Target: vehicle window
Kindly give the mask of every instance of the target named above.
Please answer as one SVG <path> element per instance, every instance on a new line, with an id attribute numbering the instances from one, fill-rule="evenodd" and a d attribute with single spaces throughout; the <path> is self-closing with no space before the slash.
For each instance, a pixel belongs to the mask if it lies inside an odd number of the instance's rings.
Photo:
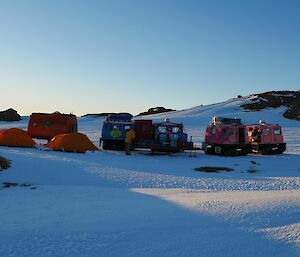
<path id="1" fill-rule="evenodd" d="M 213 127 L 210 129 L 210 133 L 214 135 L 215 133 L 216 135 L 216 129 L 217 128 Z"/>
<path id="2" fill-rule="evenodd" d="M 269 128 L 264 128 L 263 131 L 265 135 L 270 135 L 271 131 L 271 129 Z"/>
<path id="3" fill-rule="evenodd" d="M 274 134 L 277 135 L 281 135 L 281 129 L 280 128 L 276 128 L 274 131 Z"/>
<path id="4" fill-rule="evenodd" d="M 166 133 L 166 127 L 164 126 L 159 126 L 158 129 L 159 133 Z"/>
<path id="5" fill-rule="evenodd" d="M 170 134 L 170 140 L 178 140 L 178 136 L 179 138 L 178 134 Z"/>
<path id="6" fill-rule="evenodd" d="M 172 127 L 172 133 L 178 133 L 179 131 L 179 127 Z"/>

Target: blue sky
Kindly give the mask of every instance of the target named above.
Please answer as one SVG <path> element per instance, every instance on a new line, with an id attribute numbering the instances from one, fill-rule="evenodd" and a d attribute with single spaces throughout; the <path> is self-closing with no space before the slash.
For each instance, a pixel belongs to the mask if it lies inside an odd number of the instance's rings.
<path id="1" fill-rule="evenodd" d="M 170 108 L 181 109 L 197 105 L 215 103 L 235 96 L 280 89 L 300 90 L 300 1 L 252 0 L 210 0 L 205 1 L 173 0 L 114 0 L 100 1 L 84 0 L 80 1 L 4 0 L 0 2 L 0 63 L 1 109 L 12 107 L 24 115 L 34 112 L 46 112 L 59 111 L 81 115 L 86 113 L 127 111 L 135 114 L 155 106 L 164 106 Z"/>

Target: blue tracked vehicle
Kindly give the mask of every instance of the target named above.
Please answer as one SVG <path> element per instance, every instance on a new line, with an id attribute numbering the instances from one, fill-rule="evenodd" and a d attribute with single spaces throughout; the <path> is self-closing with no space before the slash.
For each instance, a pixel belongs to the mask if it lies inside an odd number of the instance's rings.
<path id="1" fill-rule="evenodd" d="M 104 150 L 108 149 L 117 150 L 124 150 L 125 148 L 125 140 L 126 132 L 127 130 L 132 128 L 132 124 L 131 119 L 132 119 L 132 115 L 128 114 L 111 114 L 104 120 L 102 130 L 102 134 L 100 140 L 100 144 Z"/>
<path id="2" fill-rule="evenodd" d="M 180 152 L 186 150 L 190 150 L 194 148 L 192 142 L 188 142 L 187 134 L 183 130 L 183 124 L 171 122 L 167 119 L 163 122 L 155 123 L 151 120 L 132 120 L 132 115 L 118 114 L 114 114 L 109 116 L 103 121 L 102 135 L 100 140 L 100 144 L 104 150 L 110 149 L 111 150 L 124 150 L 125 144 L 126 131 L 129 129 L 133 129 L 135 131 L 136 137 L 133 147 L 137 149 L 138 148 L 149 149 L 156 152 Z"/>

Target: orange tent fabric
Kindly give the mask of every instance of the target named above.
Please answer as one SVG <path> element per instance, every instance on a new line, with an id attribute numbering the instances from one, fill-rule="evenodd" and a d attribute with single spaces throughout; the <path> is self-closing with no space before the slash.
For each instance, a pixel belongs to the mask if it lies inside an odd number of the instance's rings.
<path id="1" fill-rule="evenodd" d="M 90 141 L 86 135 L 79 133 L 66 133 L 68 134 L 63 134 L 55 136 L 46 146 L 50 148 L 57 151 L 61 151 L 72 152 L 83 153 L 87 151 L 94 151 L 99 149 Z"/>
<path id="2" fill-rule="evenodd" d="M 32 148 L 36 144 L 32 139 L 27 133 L 27 132 L 18 128 L 11 128 L 9 129 L 0 131 L 0 145 L 2 146 L 21 147 Z"/>

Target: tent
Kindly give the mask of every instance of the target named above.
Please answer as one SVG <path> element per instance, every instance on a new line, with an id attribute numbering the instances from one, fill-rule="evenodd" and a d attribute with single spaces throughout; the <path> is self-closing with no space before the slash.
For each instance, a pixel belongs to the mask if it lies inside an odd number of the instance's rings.
<path id="1" fill-rule="evenodd" d="M 77 133 L 73 132 L 75 133 L 70 133 L 58 135 L 53 138 L 46 146 L 50 148 L 57 151 L 61 151 L 72 152 L 83 153 L 87 151 L 94 151 L 99 149 L 90 141 L 86 135 L 79 133 Z"/>
<path id="2" fill-rule="evenodd" d="M 36 144 L 32 139 L 27 133 L 27 132 L 18 128 L 11 128 L 9 129 L 0 131 L 0 145 L 3 146 L 19 147 L 23 147 L 32 148 Z"/>

